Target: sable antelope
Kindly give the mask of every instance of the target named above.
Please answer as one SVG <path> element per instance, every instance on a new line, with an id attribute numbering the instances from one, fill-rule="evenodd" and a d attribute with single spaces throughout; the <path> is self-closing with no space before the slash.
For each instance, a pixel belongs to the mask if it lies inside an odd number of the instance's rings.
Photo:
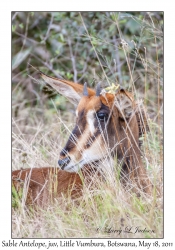
<path id="1" fill-rule="evenodd" d="M 145 114 L 138 104 L 134 100 L 132 94 L 125 90 L 119 89 L 113 93 L 109 93 L 101 90 L 99 83 L 95 91 L 87 86 L 86 82 L 83 87 L 83 85 L 69 81 L 50 77 L 41 72 L 40 73 L 43 79 L 51 86 L 77 106 L 76 111 L 76 124 L 65 146 L 61 152 L 58 162 L 60 168 L 54 168 L 50 167 L 19 170 L 13 171 L 12 175 L 13 179 L 13 184 L 17 191 L 24 183 L 27 178 L 27 192 L 26 203 L 29 204 L 35 203 L 40 204 L 44 204 L 48 198 L 49 189 L 58 197 L 63 193 L 70 193 L 73 198 L 81 194 L 82 180 L 79 170 L 81 169 L 85 179 L 96 174 L 99 176 L 98 167 L 101 165 L 105 167 L 109 158 L 116 156 L 121 163 L 121 179 L 124 185 L 136 183 L 138 188 L 149 194 L 151 191 L 151 186 L 141 159 L 141 152 L 139 142 L 139 138 L 146 130 Z"/>

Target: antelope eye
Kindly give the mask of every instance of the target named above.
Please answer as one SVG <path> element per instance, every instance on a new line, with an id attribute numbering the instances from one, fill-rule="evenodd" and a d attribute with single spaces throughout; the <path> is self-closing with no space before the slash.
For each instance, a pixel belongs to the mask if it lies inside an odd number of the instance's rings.
<path id="1" fill-rule="evenodd" d="M 99 120 L 107 120 L 108 116 L 108 114 L 106 113 L 101 112 L 97 113 L 97 116 Z"/>

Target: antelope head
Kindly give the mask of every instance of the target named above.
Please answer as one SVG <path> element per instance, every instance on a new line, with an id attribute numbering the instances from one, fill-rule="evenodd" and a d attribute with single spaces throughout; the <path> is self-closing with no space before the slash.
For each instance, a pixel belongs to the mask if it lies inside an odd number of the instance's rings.
<path id="1" fill-rule="evenodd" d="M 122 89 L 118 90 L 114 94 L 101 91 L 100 83 L 97 84 L 96 90 L 87 87 L 86 83 L 83 85 L 65 80 L 54 78 L 41 73 L 41 75 L 44 80 L 61 94 L 68 98 L 76 107 L 76 124 L 65 146 L 61 151 L 58 163 L 61 169 L 71 172 L 76 172 L 86 164 L 92 165 L 96 165 L 96 163 L 108 158 L 109 154 L 113 156 L 117 155 L 118 159 L 124 159 L 124 163 L 136 161 L 134 162 L 139 165 L 140 157 L 140 153 L 138 145 L 139 135 L 139 127 L 135 111 L 135 104 L 132 95 L 128 92 Z"/>

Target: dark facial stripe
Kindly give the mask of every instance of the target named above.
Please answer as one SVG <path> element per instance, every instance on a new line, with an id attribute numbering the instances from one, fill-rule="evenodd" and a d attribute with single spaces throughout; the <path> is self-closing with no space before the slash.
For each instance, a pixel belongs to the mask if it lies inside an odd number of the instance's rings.
<path id="1" fill-rule="evenodd" d="M 67 153 L 71 151 L 71 149 L 72 149 L 77 145 L 79 137 L 82 135 L 85 129 L 86 125 L 86 119 L 84 115 L 84 111 L 85 110 L 81 111 L 78 117 L 77 122 L 65 146 L 62 151 L 61 150 L 60 156 L 66 156 Z"/>
<path id="2" fill-rule="evenodd" d="M 62 151 L 61 150 L 60 156 L 65 156 L 77 145 L 79 137 L 82 135 L 83 135 L 87 123 L 85 114 L 84 110 L 83 110 L 79 112 L 76 125 L 71 134 L 65 146 Z M 96 129 L 94 135 L 90 136 L 87 141 L 87 142 L 84 147 L 85 148 L 89 148 L 99 135 L 104 131 L 104 134 L 106 134 L 105 131 L 105 121 L 99 121 L 96 114 L 94 114 L 95 121 L 94 122 L 94 126 Z M 100 109 L 95 112 L 103 111 L 102 112 L 110 113 L 110 111 L 108 107 L 103 104 L 102 104 Z"/>
<path id="3" fill-rule="evenodd" d="M 77 141 L 81 134 L 81 132 L 77 125 L 76 125 L 71 134 L 65 146 L 61 152 L 60 151 L 60 156 L 66 156 L 67 153 L 70 152 L 71 149 L 75 147 L 76 144 L 77 146 Z"/>

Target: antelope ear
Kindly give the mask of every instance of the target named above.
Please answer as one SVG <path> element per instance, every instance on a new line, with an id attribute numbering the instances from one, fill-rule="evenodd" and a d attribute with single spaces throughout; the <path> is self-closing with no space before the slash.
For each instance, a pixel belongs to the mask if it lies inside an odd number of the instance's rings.
<path id="1" fill-rule="evenodd" d="M 128 119 L 130 118 L 133 112 L 133 99 L 132 95 L 128 92 L 122 89 L 118 91 L 115 97 L 115 106 L 118 108 L 119 112 L 119 117 L 123 118 Z"/>
<path id="2" fill-rule="evenodd" d="M 83 95 L 83 85 L 69 81 L 63 79 L 59 79 L 57 78 L 51 77 L 45 74 L 40 71 L 41 76 L 45 81 L 46 82 L 58 92 L 62 95 L 66 97 L 69 101 L 75 105 L 77 105 L 78 104 L 80 100 Z M 95 95 L 95 92 L 91 89 L 89 88 L 87 89 L 89 96 L 94 95 Z"/>

